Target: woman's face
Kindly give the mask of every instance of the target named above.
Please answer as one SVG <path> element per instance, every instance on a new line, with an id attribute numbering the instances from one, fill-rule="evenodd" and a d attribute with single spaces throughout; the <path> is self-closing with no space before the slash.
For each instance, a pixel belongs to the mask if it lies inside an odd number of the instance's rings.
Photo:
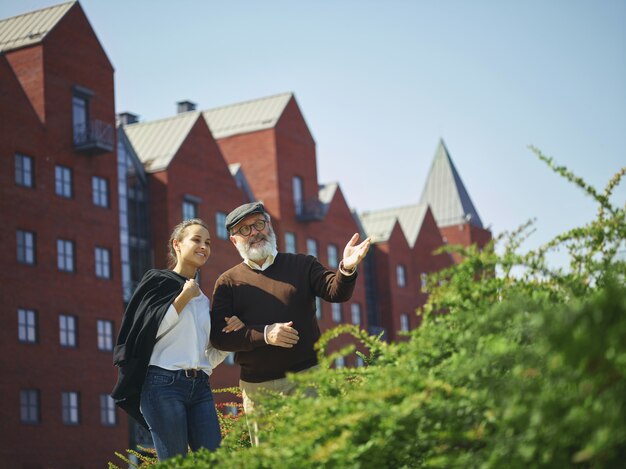
<path id="1" fill-rule="evenodd" d="M 210 245 L 211 244 L 210 235 L 207 229 L 200 225 L 189 225 L 183 232 L 183 236 L 181 240 L 174 240 L 173 244 L 177 254 L 179 264 L 186 264 L 198 268 L 205 264 L 209 257 L 211 252 Z"/>

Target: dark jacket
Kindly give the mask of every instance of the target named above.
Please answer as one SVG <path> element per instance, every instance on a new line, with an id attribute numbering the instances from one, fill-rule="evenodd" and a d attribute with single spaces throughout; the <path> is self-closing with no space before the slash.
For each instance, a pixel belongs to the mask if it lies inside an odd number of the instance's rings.
<path id="1" fill-rule="evenodd" d="M 113 355 L 113 364 L 118 367 L 118 380 L 111 393 L 111 397 L 115 400 L 116 404 L 124 410 L 139 423 L 148 430 L 148 426 L 140 411 L 140 397 L 159 326 L 169 307 L 182 290 L 186 278 L 170 270 L 152 270 L 147 271 L 133 294 L 125 311 Z"/>

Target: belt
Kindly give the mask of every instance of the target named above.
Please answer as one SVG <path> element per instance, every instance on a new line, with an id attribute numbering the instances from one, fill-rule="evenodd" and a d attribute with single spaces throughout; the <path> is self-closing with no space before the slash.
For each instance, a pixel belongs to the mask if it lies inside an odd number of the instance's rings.
<path id="1" fill-rule="evenodd" d="M 197 369 L 188 369 L 170 370 L 159 367 L 154 365 L 150 365 L 150 368 L 157 369 L 159 373 L 163 373 L 180 374 L 190 379 L 204 378 L 208 378 L 207 374 L 203 370 Z"/>
<path id="2" fill-rule="evenodd" d="M 194 379 L 208 376 L 202 370 L 194 369 L 184 369 L 186 370 L 181 370 L 184 374 L 186 378 Z"/>

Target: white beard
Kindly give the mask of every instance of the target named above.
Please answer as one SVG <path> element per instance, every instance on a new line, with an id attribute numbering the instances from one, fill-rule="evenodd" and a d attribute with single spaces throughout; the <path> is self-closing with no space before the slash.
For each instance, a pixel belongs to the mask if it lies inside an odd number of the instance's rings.
<path id="1" fill-rule="evenodd" d="M 275 234 L 271 226 L 269 227 L 267 236 L 261 233 L 258 233 L 253 237 L 248 238 L 244 240 L 237 240 L 236 247 L 241 257 L 246 261 L 252 261 L 256 263 L 263 261 L 275 251 L 277 246 Z M 256 244 L 252 247 L 252 243 L 260 239 L 264 239 L 264 241 Z"/>

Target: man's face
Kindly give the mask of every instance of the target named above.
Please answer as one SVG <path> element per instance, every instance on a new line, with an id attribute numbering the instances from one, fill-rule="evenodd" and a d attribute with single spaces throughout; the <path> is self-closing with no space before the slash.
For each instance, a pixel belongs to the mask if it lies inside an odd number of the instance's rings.
<path id="1" fill-rule="evenodd" d="M 252 214 L 245 218 L 232 229 L 230 239 L 239 252 L 242 258 L 254 261 L 263 261 L 273 252 L 276 247 L 276 239 L 270 222 L 266 219 L 264 215 L 259 213 Z"/>

